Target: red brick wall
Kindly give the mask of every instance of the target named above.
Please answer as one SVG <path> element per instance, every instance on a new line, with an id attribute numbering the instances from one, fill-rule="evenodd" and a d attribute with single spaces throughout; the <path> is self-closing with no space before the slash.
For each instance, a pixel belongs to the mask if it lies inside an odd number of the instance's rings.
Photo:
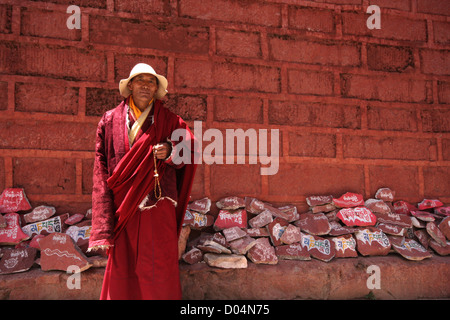
<path id="1" fill-rule="evenodd" d="M 280 129 L 280 166 L 277 175 L 260 176 L 260 164 L 200 165 L 195 183 L 193 198 L 208 196 L 214 200 L 227 195 L 248 195 L 279 204 L 294 203 L 304 209 L 306 196 L 313 194 L 331 194 L 338 196 L 347 191 L 360 192 L 368 199 L 379 187 L 388 186 L 397 191 L 397 198 L 417 202 L 428 196 L 450 203 L 450 2 L 446 0 L 318 0 L 314 1 L 254 0 L 0 0 L 0 188 L 23 187 L 33 205 L 45 203 L 70 212 L 90 208 L 90 200 L 95 129 L 101 114 L 119 103 L 118 80 L 126 77 L 134 63 L 147 62 L 169 79 L 168 107 L 177 111 L 192 125 L 194 120 L 203 121 L 203 131 L 209 128 Z M 381 6 L 381 30 L 368 30 L 366 8 L 372 4 Z M 66 28 L 68 4 L 78 5 L 81 9 L 81 30 Z"/>

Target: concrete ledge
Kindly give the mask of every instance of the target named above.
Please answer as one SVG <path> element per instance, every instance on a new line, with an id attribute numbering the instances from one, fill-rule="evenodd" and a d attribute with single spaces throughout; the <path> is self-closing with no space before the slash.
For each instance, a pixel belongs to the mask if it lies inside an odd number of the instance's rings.
<path id="1" fill-rule="evenodd" d="M 362 257 L 343 259 L 335 259 L 328 263 L 313 259 L 309 261 L 294 261 L 282 260 L 276 265 L 257 265 L 250 262 L 247 269 L 222 269 L 212 268 L 203 263 L 192 265 L 180 263 L 180 274 L 183 291 L 183 299 L 190 300 L 196 299 L 205 300 L 278 299 L 362 299 L 366 298 L 385 299 L 450 299 L 450 257 L 434 256 L 423 261 L 408 261 L 397 255 L 389 255 L 382 257 Z M 81 289 L 68 289 L 67 284 L 70 274 L 58 271 L 45 272 L 36 268 L 26 272 L 9 275 L 0 275 L 0 299 L 23 300 L 43 299 L 48 300 L 76 299 L 81 300 L 95 300 L 99 297 L 105 268 L 91 268 L 81 274 Z M 380 289 L 367 289 L 367 281 L 371 274 L 366 271 L 370 265 L 378 265 L 380 272 Z"/>

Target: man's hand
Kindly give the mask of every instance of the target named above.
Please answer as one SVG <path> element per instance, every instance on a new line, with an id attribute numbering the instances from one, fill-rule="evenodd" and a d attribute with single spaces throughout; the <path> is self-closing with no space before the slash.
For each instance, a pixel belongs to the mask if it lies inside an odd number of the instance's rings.
<path id="1" fill-rule="evenodd" d="M 166 142 L 155 145 L 153 148 L 154 152 L 156 152 L 156 158 L 162 160 L 168 158 L 171 153 L 171 145 L 168 143 Z"/>

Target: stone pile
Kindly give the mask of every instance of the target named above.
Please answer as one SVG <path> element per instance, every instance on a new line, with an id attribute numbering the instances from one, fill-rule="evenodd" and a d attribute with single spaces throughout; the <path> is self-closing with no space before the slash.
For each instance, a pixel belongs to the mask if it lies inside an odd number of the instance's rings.
<path id="1" fill-rule="evenodd" d="M 280 259 L 303 260 L 317 259 L 326 262 L 339 258 L 348 258 L 360 256 L 382 256 L 391 253 L 398 254 L 408 260 L 421 260 L 432 257 L 433 253 L 444 255 L 450 254 L 450 206 L 446 206 L 437 199 L 426 199 L 415 205 L 400 200 L 394 201 L 396 193 L 388 188 L 380 188 L 371 199 L 364 200 L 361 194 L 347 192 L 337 199 L 330 195 L 308 196 L 306 200 L 310 211 L 299 214 L 296 207 L 292 205 L 277 207 L 255 198 L 231 196 L 221 199 L 216 203 L 218 213 L 215 217 L 211 212 L 211 199 L 205 198 L 189 203 L 183 227 L 197 230 L 197 236 L 191 237 L 187 243 L 185 252 L 181 256 L 183 261 L 189 264 L 204 262 L 213 267 L 226 268 L 247 268 L 247 259 L 256 264 L 277 264 Z"/>
<path id="2" fill-rule="evenodd" d="M 40 206 L 32 208 L 22 188 L 8 188 L 3 191 L 0 197 L 0 274 L 7 274 L 26 271 L 35 266 L 40 267 L 43 271 L 54 270 L 67 271 L 69 267 L 76 267 L 81 272 L 93 266 L 105 266 L 106 258 L 91 255 L 88 257 L 86 252 L 91 229 L 91 209 L 84 214 L 79 213 L 70 215 L 68 213 L 58 214 L 53 206 Z"/>

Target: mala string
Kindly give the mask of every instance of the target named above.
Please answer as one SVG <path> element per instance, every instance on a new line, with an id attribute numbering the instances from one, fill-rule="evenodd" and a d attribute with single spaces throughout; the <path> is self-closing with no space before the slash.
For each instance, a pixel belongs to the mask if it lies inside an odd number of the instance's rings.
<path id="1" fill-rule="evenodd" d="M 161 197 L 161 188 L 159 179 L 159 175 L 157 170 L 157 166 L 156 153 L 155 149 L 153 149 L 154 167 L 154 176 L 155 180 L 154 191 L 155 198 L 159 200 Z"/>

